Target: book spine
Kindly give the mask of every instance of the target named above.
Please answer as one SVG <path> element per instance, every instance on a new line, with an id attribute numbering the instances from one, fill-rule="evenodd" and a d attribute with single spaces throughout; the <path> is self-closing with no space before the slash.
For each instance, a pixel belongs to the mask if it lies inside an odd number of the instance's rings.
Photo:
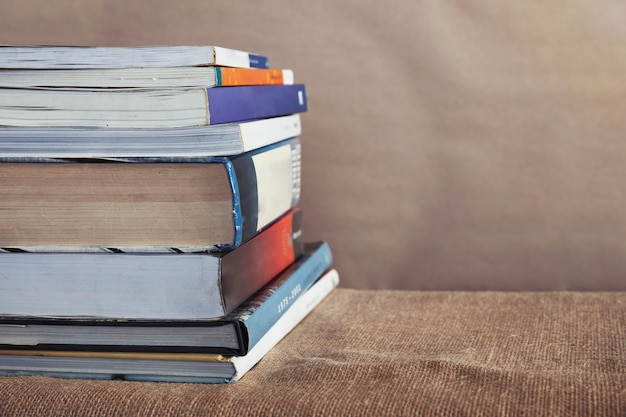
<path id="1" fill-rule="evenodd" d="M 316 307 L 336 288 L 339 282 L 339 276 L 336 270 L 332 269 L 327 272 L 289 308 L 288 312 L 276 322 L 251 350 L 247 355 L 232 357 L 231 362 L 235 367 L 236 373 L 232 380 L 225 382 L 234 382 L 238 380 L 249 371 L 252 367 L 287 335 Z"/>
<path id="2" fill-rule="evenodd" d="M 237 247 L 254 236 L 265 227 L 299 203 L 301 186 L 301 143 L 299 137 L 285 141 L 234 157 L 226 161 L 225 165 L 231 179 L 235 212 L 235 237 L 233 245 L 223 248 L 228 250 Z"/>
<path id="3" fill-rule="evenodd" d="M 294 114 L 292 115 L 258 120 L 239 124 L 240 135 L 243 152 L 247 152 L 253 150 L 284 140 L 300 136 L 302 131 L 300 114 Z"/>
<path id="4" fill-rule="evenodd" d="M 333 259 L 330 247 L 326 242 L 322 242 L 313 252 L 304 256 L 285 272 L 289 275 L 261 305 L 246 320 L 241 323 L 243 339 L 241 345 L 240 355 L 245 355 L 250 349 L 254 347 L 263 336 L 285 313 L 319 278 L 323 273 L 331 267 Z"/>
<path id="5" fill-rule="evenodd" d="M 288 85 L 293 84 L 293 73 L 291 70 L 269 69 L 251 69 L 237 68 L 215 67 L 216 86 L 236 86 L 259 85 Z"/>
<path id="6" fill-rule="evenodd" d="M 221 262 L 221 286 L 225 315 L 241 304 L 293 263 L 298 257 L 304 253 L 304 244 L 302 240 L 302 212 L 298 209 L 293 209 L 243 245 L 223 255 Z"/>
<path id="7" fill-rule="evenodd" d="M 254 68 L 269 68 L 270 66 L 268 57 L 262 55 L 254 54 L 248 54 L 249 67 Z"/>
<path id="8" fill-rule="evenodd" d="M 237 86 L 226 88 L 206 88 L 206 93 L 208 106 L 209 124 L 217 124 L 264 118 L 306 112 L 308 108 L 305 84 L 293 84 L 291 85 L 267 85 Z"/>
<path id="9" fill-rule="evenodd" d="M 230 67 L 255 68 L 269 68 L 269 60 L 266 56 L 220 47 L 214 47 L 214 57 L 213 61 L 214 65 L 218 65 Z"/>

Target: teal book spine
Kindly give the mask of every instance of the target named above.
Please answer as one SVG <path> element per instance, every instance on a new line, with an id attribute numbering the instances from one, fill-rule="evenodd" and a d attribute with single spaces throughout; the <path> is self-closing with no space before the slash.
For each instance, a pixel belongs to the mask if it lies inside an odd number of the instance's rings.
<path id="1" fill-rule="evenodd" d="M 264 289 L 265 297 L 257 297 L 259 305 L 247 306 L 248 311 L 234 311 L 232 316 L 239 316 L 240 335 L 242 339 L 240 345 L 241 351 L 236 353 L 243 356 L 257 343 L 299 297 L 304 293 L 331 267 L 333 260 L 331 249 L 327 242 L 305 243 L 305 254 Z"/>

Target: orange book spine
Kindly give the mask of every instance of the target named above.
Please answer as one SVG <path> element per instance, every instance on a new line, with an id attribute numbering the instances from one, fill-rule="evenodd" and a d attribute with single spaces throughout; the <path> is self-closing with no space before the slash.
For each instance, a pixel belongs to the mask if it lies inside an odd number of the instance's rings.
<path id="1" fill-rule="evenodd" d="M 216 72 L 217 86 L 232 86 L 255 85 L 270 85 L 293 84 L 293 78 L 291 70 L 273 69 L 254 69 L 232 68 L 216 67 Z"/>

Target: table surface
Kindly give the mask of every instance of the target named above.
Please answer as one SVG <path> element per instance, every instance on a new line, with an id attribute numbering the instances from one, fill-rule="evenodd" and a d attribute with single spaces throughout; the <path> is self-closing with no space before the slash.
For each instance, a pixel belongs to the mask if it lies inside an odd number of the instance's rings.
<path id="1" fill-rule="evenodd" d="M 115 381 L 65 380 L 41 377 L 0 377 L 0 416 L 99 416 L 148 415 L 152 416 L 257 415 L 482 415 L 626 415 L 626 293 L 549 292 L 545 293 L 360 291 L 338 288 L 254 368 L 237 383 L 226 385 L 147 383 Z"/>

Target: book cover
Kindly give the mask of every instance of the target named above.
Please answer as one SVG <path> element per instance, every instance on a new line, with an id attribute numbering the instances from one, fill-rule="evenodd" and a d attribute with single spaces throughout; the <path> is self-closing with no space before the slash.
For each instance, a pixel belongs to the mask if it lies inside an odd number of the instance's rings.
<path id="1" fill-rule="evenodd" d="M 0 351 L 0 374 L 6 376 L 41 375 L 65 378 L 116 379 L 143 381 L 205 383 L 232 383 L 238 381 L 245 375 L 298 324 L 331 293 L 338 284 L 339 278 L 337 271 L 333 269 L 324 274 L 319 280 L 299 297 L 246 355 L 240 356 L 229 356 L 206 354 L 190 354 L 186 353 L 170 354 L 110 352 L 39 351 L 13 350 Z"/>
<path id="2" fill-rule="evenodd" d="M 266 56 L 224 47 L 203 45 L 175 45 L 122 47 L 46 45 L 0 45 L 0 68 L 31 69 L 68 69 L 91 68 L 171 67 L 220 65 L 232 67 L 255 68 L 269 68 L 269 60 Z"/>
<path id="3" fill-rule="evenodd" d="M 222 319 L 206 321 L 187 321 L 183 320 L 151 321 L 112 320 L 81 318 L 67 319 L 34 317 L 24 318 L 9 316 L 0 316 L 0 349 L 13 348 L 44 350 L 128 351 L 217 353 L 225 355 L 245 355 L 289 308 L 332 264 L 332 253 L 327 242 L 310 242 L 305 244 L 305 253 L 268 284 Z"/>
<path id="4" fill-rule="evenodd" d="M 301 147 L 299 137 L 231 157 L 191 158 L 137 158 L 94 160 L 69 160 L 26 158 L 0 160 L 0 250 L 54 251 L 161 251 L 190 252 L 204 250 L 232 249 L 249 239 L 299 202 L 301 177 Z"/>
<path id="5" fill-rule="evenodd" d="M 0 315 L 19 317 L 53 317 L 134 320 L 204 320 L 221 318 L 237 307 L 293 263 L 303 252 L 301 210 L 293 209 L 240 247 L 229 252 L 212 254 L 208 253 L 179 254 L 169 253 L 28 253 L 22 252 L 0 253 L 0 275 L 3 279 L 0 294 Z"/>
<path id="6" fill-rule="evenodd" d="M 84 89 L 61 90 L 45 89 L 22 89 L 0 88 L 0 125 L 30 127 L 89 127 L 112 128 L 166 128 L 200 126 L 245 121 L 305 112 L 308 108 L 305 84 L 300 84 L 286 85 L 260 85 L 213 88 L 113 89 L 88 90 Z"/>
<path id="7" fill-rule="evenodd" d="M 292 70 L 286 69 L 268 69 L 216 67 L 195 67 L 188 66 L 182 67 L 86 69 L 38 69 L 34 70 L 18 69 L 0 69 L 0 88 L 74 89 L 79 88 L 92 89 L 115 88 L 150 88 L 154 89 L 173 88 L 207 87 L 254 85 L 281 85 L 294 83 L 294 75 Z"/>

